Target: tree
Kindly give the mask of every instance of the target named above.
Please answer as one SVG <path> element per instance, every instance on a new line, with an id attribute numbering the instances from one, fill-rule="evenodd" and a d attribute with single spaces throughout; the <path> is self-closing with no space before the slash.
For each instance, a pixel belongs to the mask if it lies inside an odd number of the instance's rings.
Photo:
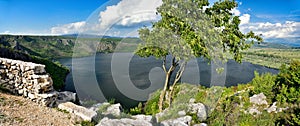
<path id="1" fill-rule="evenodd" d="M 164 86 L 160 96 L 158 105 L 161 112 L 163 109 L 164 101 L 170 105 L 172 101 L 172 97 L 175 85 L 180 80 L 187 62 L 191 59 L 197 57 L 203 57 L 209 60 L 219 59 L 220 60 L 228 60 L 227 53 L 231 54 L 236 61 L 241 62 L 242 56 L 241 51 L 250 47 L 255 42 L 253 40 L 262 41 L 262 38 L 256 35 L 251 31 L 244 35 L 239 29 L 240 20 L 238 16 L 234 16 L 231 10 L 237 6 L 237 2 L 233 1 L 227 0 L 214 3 L 214 5 L 208 8 L 209 3 L 208 0 L 162 0 L 163 4 L 157 8 L 157 12 L 161 17 L 161 19 L 153 24 L 151 29 L 144 27 L 139 30 L 139 37 L 144 43 L 139 45 L 136 54 L 142 57 L 146 57 L 153 56 L 157 58 L 161 58 L 163 61 L 162 67 L 166 75 Z M 172 74 L 177 70 L 178 68 L 173 82 L 171 79 Z M 167 65 L 167 60 L 170 61 L 170 66 Z M 171 58 L 167 58 L 168 54 Z M 249 40 L 252 42 L 247 42 Z"/>

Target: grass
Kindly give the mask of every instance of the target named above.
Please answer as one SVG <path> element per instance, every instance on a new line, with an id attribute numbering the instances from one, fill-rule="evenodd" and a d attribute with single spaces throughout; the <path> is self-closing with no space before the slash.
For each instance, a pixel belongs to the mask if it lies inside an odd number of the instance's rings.
<path id="1" fill-rule="evenodd" d="M 282 64 L 288 64 L 293 60 L 300 60 L 300 49 L 285 49 L 267 48 L 252 48 L 243 52 L 244 56 L 243 60 L 251 63 L 269 67 L 279 69 Z"/>

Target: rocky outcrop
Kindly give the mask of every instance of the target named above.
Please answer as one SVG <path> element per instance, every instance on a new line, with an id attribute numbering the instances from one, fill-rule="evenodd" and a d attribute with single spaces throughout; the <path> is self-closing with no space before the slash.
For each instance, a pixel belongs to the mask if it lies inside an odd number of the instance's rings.
<path id="1" fill-rule="evenodd" d="M 119 117 L 121 115 L 122 111 L 122 107 L 120 103 L 116 104 L 114 104 L 109 106 L 106 111 L 101 114 L 106 115 L 113 115 L 111 116 Z"/>
<path id="2" fill-rule="evenodd" d="M 188 112 L 194 114 L 196 114 L 198 118 L 199 121 L 203 121 L 207 119 L 208 116 L 207 111 L 207 110 L 204 104 L 200 103 L 192 103 L 188 105 Z"/>
<path id="3" fill-rule="evenodd" d="M 268 104 L 266 100 L 266 96 L 262 93 L 258 94 L 256 96 L 256 94 L 251 97 L 250 98 L 250 103 L 254 104 L 255 105 L 268 105 Z"/>
<path id="4" fill-rule="evenodd" d="M 161 122 L 161 126 L 190 126 L 192 121 L 192 117 L 190 116 L 186 116 L 182 117 L 175 119 L 166 120 Z"/>
<path id="5" fill-rule="evenodd" d="M 45 65 L 37 64 L 29 62 L 25 62 L 21 61 L 8 59 L 4 58 L 0 58 L 0 87 L 3 89 L 7 90 L 12 93 L 17 95 L 21 95 L 39 103 L 46 106 L 53 106 L 55 102 L 58 95 L 53 88 L 53 83 L 51 78 L 49 74 L 46 73 L 45 69 Z"/>
<path id="6" fill-rule="evenodd" d="M 138 119 L 131 119 L 127 118 L 117 119 L 110 119 L 106 117 L 102 119 L 96 126 L 152 126 L 152 124 L 151 123 L 144 120 Z"/>
<path id="7" fill-rule="evenodd" d="M 97 115 L 97 113 L 96 112 L 81 106 L 75 104 L 71 102 L 64 102 L 66 103 L 62 103 L 58 105 L 58 108 L 62 110 L 65 110 L 73 114 L 82 118 L 83 120 L 88 121 L 92 121 L 94 117 L 95 118 Z"/>
<path id="8" fill-rule="evenodd" d="M 57 104 L 61 103 L 68 102 L 78 103 L 79 101 L 79 100 L 76 93 L 75 93 L 68 91 L 61 91 L 63 92 L 58 92 L 57 102 L 56 100 Z"/>

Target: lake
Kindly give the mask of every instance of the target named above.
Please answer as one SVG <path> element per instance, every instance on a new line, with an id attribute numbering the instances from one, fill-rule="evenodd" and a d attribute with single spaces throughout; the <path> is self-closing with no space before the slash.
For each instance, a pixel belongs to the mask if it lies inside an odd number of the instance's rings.
<path id="1" fill-rule="evenodd" d="M 113 53 L 107 54 L 99 53 L 93 56 L 78 58 L 71 58 L 59 59 L 60 62 L 71 69 L 71 73 L 67 76 L 64 90 L 76 92 L 81 101 L 94 100 L 98 102 L 104 102 L 105 100 L 114 98 L 116 102 L 120 102 L 124 107 L 131 107 L 135 105 L 140 101 L 144 101 L 148 99 L 149 94 L 163 87 L 165 76 L 161 67 L 162 65 L 162 61 L 153 57 L 146 58 L 142 58 L 129 53 Z M 237 84 L 250 82 L 254 76 L 254 71 L 261 73 L 269 72 L 274 74 L 278 74 L 278 70 L 256 65 L 246 62 L 240 64 L 230 59 L 226 64 L 216 63 L 212 63 L 208 64 L 208 61 L 202 58 L 198 58 L 190 61 L 187 65 L 184 73 L 182 77 L 181 82 L 189 83 L 198 85 L 200 84 L 208 87 L 213 86 L 232 86 Z M 216 68 L 224 68 L 224 72 L 220 73 L 216 72 Z"/>

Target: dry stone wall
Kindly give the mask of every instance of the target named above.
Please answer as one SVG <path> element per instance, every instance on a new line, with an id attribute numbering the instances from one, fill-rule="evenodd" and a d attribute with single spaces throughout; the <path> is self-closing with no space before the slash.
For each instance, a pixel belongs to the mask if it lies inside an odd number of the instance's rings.
<path id="1" fill-rule="evenodd" d="M 0 88 L 7 90 L 12 93 L 17 95 L 21 95 L 30 99 L 40 104 L 50 107 L 52 107 L 57 99 L 59 93 L 55 91 L 53 87 L 53 82 L 49 74 L 46 73 L 45 69 L 45 65 L 37 64 L 34 63 L 8 59 L 4 58 L 0 58 Z"/>

